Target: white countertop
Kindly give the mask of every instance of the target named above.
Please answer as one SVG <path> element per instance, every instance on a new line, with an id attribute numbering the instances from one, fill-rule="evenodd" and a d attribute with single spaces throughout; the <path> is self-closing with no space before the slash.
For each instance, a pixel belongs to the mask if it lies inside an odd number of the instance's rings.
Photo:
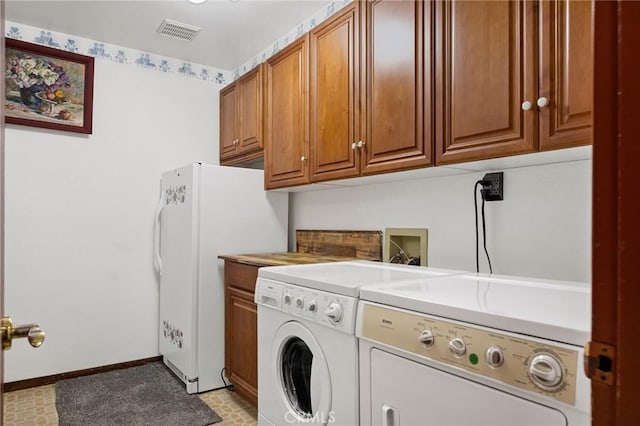
<path id="1" fill-rule="evenodd" d="M 420 281 L 434 277 L 465 273 L 465 271 L 460 271 L 366 261 L 350 261 L 299 265 L 264 267 L 259 269 L 258 276 L 286 283 L 358 298 L 360 291 L 360 287 L 366 285 L 383 285 L 399 283 L 410 281 Z"/>

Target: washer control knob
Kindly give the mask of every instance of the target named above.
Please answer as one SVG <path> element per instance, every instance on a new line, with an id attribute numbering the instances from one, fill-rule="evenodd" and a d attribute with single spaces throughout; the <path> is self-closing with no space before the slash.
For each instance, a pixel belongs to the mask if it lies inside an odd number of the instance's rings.
<path id="1" fill-rule="evenodd" d="M 311 301 L 308 305 L 308 311 L 313 312 L 315 313 L 317 310 L 317 303 L 315 301 Z"/>
<path id="2" fill-rule="evenodd" d="M 504 356 L 502 348 L 498 346 L 493 346 L 488 348 L 485 354 L 485 358 L 488 365 L 494 368 L 500 367 L 504 362 Z"/>
<path id="3" fill-rule="evenodd" d="M 343 316 L 343 309 L 342 305 L 338 302 L 335 301 L 330 303 L 324 313 L 332 322 L 337 324 L 342 320 Z"/>
<path id="4" fill-rule="evenodd" d="M 421 330 L 420 336 L 419 334 L 418 340 L 426 346 L 430 346 L 434 344 L 435 338 L 431 330 L 426 329 L 422 331 Z"/>
<path id="5" fill-rule="evenodd" d="M 461 338 L 455 338 L 450 341 L 448 346 L 450 351 L 456 356 L 459 357 L 463 356 L 466 352 L 466 345 L 463 339 Z"/>
<path id="6" fill-rule="evenodd" d="M 540 354 L 533 357 L 530 362 L 528 370 L 531 378 L 535 385 L 544 390 L 551 391 L 555 390 L 561 384 L 563 377 L 563 370 L 561 364 L 553 355 L 547 354 Z"/>
<path id="7" fill-rule="evenodd" d="M 291 296 L 287 294 L 285 295 L 284 296 L 284 303 L 288 305 L 291 304 Z"/>
<path id="8" fill-rule="evenodd" d="M 302 297 L 297 297 L 295 300 L 296 307 L 300 309 L 302 309 L 304 306 L 304 301 Z"/>

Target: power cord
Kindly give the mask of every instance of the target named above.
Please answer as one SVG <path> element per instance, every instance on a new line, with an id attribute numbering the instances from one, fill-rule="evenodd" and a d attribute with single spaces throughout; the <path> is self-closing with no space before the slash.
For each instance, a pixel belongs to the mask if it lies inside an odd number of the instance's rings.
<path id="1" fill-rule="evenodd" d="M 479 236 L 478 235 L 478 218 L 477 195 L 477 189 L 479 185 L 482 185 L 483 180 L 480 180 L 475 183 L 474 188 L 473 197 L 474 195 L 474 203 L 475 225 L 475 245 L 476 251 L 475 249 L 476 265 L 476 272 L 479 273 L 479 259 L 478 240 Z"/>
<path id="2" fill-rule="evenodd" d="M 487 259 L 489 267 L 490 273 L 494 273 L 492 271 L 492 266 L 489 254 L 487 249 L 486 242 L 486 231 L 485 208 L 485 201 L 486 189 L 482 189 L 481 191 L 482 199 L 482 205 L 481 209 L 482 219 L 483 241 L 483 245 L 484 249 Z"/>
<path id="3" fill-rule="evenodd" d="M 474 202 L 475 226 L 476 270 L 479 274 L 479 238 L 478 219 L 477 190 L 479 185 L 483 186 L 480 191 L 482 199 L 481 211 L 483 238 L 483 245 L 489 267 L 490 273 L 492 273 L 492 266 L 489 254 L 486 245 L 486 227 L 485 212 L 484 208 L 486 195 L 488 191 L 487 187 L 491 185 L 491 182 L 481 179 L 476 182 L 474 186 Z"/>
<path id="4" fill-rule="evenodd" d="M 227 384 L 227 383 L 224 378 L 224 374 L 225 368 L 223 367 L 220 374 L 221 379 L 224 384 L 223 388 L 231 392 L 235 391 L 235 386 L 231 383 Z"/>

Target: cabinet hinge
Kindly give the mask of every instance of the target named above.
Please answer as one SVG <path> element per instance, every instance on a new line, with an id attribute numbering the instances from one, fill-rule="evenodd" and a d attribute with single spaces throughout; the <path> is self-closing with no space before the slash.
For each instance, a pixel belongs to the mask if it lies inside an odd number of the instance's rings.
<path id="1" fill-rule="evenodd" d="M 613 386 L 615 382 L 615 347 L 607 344 L 590 341 L 584 347 L 584 368 L 586 376 L 590 379 Z"/>

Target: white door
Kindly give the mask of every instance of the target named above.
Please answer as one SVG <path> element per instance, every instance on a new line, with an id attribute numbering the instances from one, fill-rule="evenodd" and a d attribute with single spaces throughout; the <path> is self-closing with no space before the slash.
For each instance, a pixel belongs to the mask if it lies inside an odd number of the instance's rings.
<path id="1" fill-rule="evenodd" d="M 181 372 L 185 381 L 197 378 L 195 359 L 196 355 L 194 338 L 196 311 L 197 241 L 194 236 L 197 223 L 197 201 L 194 174 L 198 171 L 193 165 L 163 173 L 162 179 L 162 191 L 163 205 L 160 221 L 161 230 L 160 247 L 160 254 L 162 261 L 162 271 L 160 279 L 159 342 L 160 353 Z"/>
<path id="2" fill-rule="evenodd" d="M 396 426 L 459 426 L 463 425 L 486 426 L 567 426 L 567 419 L 560 411 L 491 388 L 378 349 L 372 349 L 370 353 L 371 395 L 370 414 L 373 425 Z"/>

